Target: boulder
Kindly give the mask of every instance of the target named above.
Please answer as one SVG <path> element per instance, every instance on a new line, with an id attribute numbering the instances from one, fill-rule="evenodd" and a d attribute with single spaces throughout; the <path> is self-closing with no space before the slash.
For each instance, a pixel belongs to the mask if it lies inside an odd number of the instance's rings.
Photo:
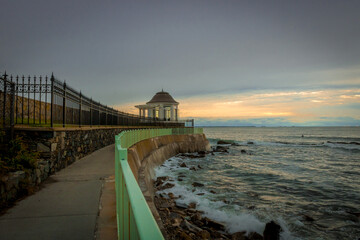
<path id="1" fill-rule="evenodd" d="M 187 167 L 187 166 L 184 162 L 180 164 L 180 167 Z"/>
<path id="2" fill-rule="evenodd" d="M 196 182 L 193 182 L 192 185 L 194 187 L 203 187 L 204 185 L 204 184 Z"/>
<path id="3" fill-rule="evenodd" d="M 223 224 L 216 221 L 208 218 L 206 217 L 204 218 L 203 219 L 203 220 L 206 226 L 207 225 L 208 227 L 215 228 L 213 229 L 217 230 L 225 231 L 225 226 Z"/>
<path id="4" fill-rule="evenodd" d="M 265 229 L 263 233 L 263 239 L 266 240 L 279 240 L 280 238 L 280 233 L 282 230 L 281 226 L 274 222 L 274 221 L 270 221 L 272 222 L 267 223 L 265 227 Z"/>
<path id="5" fill-rule="evenodd" d="M 219 144 L 232 144 L 232 142 L 230 141 L 224 140 L 220 140 L 216 143 Z"/>

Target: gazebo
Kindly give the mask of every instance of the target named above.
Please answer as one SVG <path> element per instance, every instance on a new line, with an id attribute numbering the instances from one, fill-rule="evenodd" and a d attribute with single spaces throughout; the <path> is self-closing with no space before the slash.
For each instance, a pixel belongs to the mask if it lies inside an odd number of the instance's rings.
<path id="1" fill-rule="evenodd" d="M 178 121 L 179 116 L 178 111 L 178 107 L 179 103 L 173 99 L 173 98 L 169 93 L 162 90 L 161 92 L 157 92 L 152 98 L 150 101 L 143 105 L 140 105 L 134 106 L 139 109 L 139 116 L 142 117 L 148 117 L 159 120 L 168 121 Z"/>

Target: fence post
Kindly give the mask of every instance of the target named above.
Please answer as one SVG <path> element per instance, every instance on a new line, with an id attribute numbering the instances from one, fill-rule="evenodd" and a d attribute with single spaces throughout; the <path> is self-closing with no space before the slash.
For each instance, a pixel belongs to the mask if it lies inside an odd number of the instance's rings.
<path id="1" fill-rule="evenodd" d="M 14 137 L 14 108 L 15 92 L 15 84 L 13 83 L 11 83 L 11 93 L 10 97 L 11 95 L 10 110 L 10 134 L 12 140 Z"/>
<path id="2" fill-rule="evenodd" d="M 16 79 L 16 85 L 15 90 L 16 94 L 15 105 L 16 110 L 15 113 L 15 121 L 17 125 L 18 122 L 18 116 L 17 118 L 18 114 L 18 100 L 19 102 L 18 95 L 18 81 L 19 77 L 17 74 Z"/>
<path id="3" fill-rule="evenodd" d="M 63 127 L 65 127 L 66 123 L 66 83 L 64 80 L 63 89 Z"/>
<path id="4" fill-rule="evenodd" d="M 79 127 L 81 127 L 81 120 L 82 106 L 82 95 L 80 90 L 79 98 L 80 96 L 79 105 Z"/>
<path id="5" fill-rule="evenodd" d="M 23 125 L 24 121 L 24 87 L 25 89 L 24 80 L 25 78 L 23 74 L 22 76 L 22 120 L 21 122 Z"/>
<path id="6" fill-rule="evenodd" d="M 34 74 L 34 88 L 33 86 L 34 93 L 34 97 L 33 101 L 34 105 L 33 110 L 34 110 L 33 113 L 33 124 L 35 124 L 36 114 L 36 77 Z"/>
<path id="7" fill-rule="evenodd" d="M 39 122 L 40 126 L 42 124 L 41 121 L 41 112 L 42 104 L 41 100 L 42 90 L 42 77 L 40 74 L 40 83 L 39 88 L 40 86 L 39 90 L 40 94 L 39 92 L 39 105 L 40 103 L 39 112 Z"/>
<path id="8" fill-rule="evenodd" d="M 3 128 L 5 128 L 6 124 L 5 125 L 6 116 L 5 118 L 6 112 L 6 103 L 7 87 L 7 76 L 6 71 L 3 76 L 4 82 L 4 94 L 3 99 L 4 97 L 3 104 Z"/>
<path id="9" fill-rule="evenodd" d="M 51 127 L 53 127 L 53 123 L 54 119 L 53 120 L 54 104 L 54 76 L 52 72 L 51 79 L 50 78 L 51 82 L 51 111 L 50 115 L 51 119 L 50 118 L 51 122 Z"/>
<path id="10" fill-rule="evenodd" d="M 90 104 L 90 128 L 92 125 L 92 117 L 93 119 L 92 114 L 92 99 L 91 97 Z"/>

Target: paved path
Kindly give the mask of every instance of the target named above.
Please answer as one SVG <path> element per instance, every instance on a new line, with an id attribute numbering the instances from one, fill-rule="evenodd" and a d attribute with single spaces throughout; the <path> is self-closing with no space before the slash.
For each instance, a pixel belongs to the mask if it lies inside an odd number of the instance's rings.
<path id="1" fill-rule="evenodd" d="M 97 218 L 99 210 L 99 205 L 100 197 L 105 179 L 114 174 L 114 145 L 111 145 L 95 152 L 81 159 L 64 169 L 49 177 L 41 190 L 19 202 L 0 217 L 0 240 L 18 240 L 22 239 L 31 240 L 48 240 L 73 240 L 87 240 L 94 239 Z"/>

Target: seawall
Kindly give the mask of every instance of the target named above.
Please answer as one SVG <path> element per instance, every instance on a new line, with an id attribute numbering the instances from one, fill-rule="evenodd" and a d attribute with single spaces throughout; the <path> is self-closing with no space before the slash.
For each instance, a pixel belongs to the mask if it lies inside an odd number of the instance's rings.
<path id="1" fill-rule="evenodd" d="M 155 175 L 154 168 L 162 164 L 166 160 L 180 153 L 188 153 L 202 151 L 210 151 L 210 145 L 204 134 L 189 134 L 187 135 L 170 135 L 147 139 L 137 143 L 128 149 L 128 162 L 144 196 L 152 213 L 160 228 L 163 232 L 163 228 L 161 220 L 154 203 L 154 192 L 153 183 Z"/>
<path id="2" fill-rule="evenodd" d="M 115 136 L 127 128 L 120 127 L 95 127 L 91 127 L 55 128 L 37 128 L 31 127 L 27 128 L 21 127 L 15 129 L 15 135 L 22 138 L 31 151 L 35 151 L 39 153 L 39 157 L 35 168 L 22 171 L 13 172 L 0 176 L 0 209 L 6 207 L 19 198 L 33 192 L 40 183 L 44 181 L 51 175 L 87 155 L 97 150 L 114 143 Z"/>

